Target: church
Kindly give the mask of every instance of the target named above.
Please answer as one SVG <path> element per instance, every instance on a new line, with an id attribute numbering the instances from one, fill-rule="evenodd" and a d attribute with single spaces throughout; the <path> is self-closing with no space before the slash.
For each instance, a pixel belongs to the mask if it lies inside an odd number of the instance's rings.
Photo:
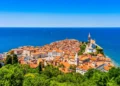
<path id="1" fill-rule="evenodd" d="M 91 36 L 89 32 L 88 39 L 88 43 L 86 47 L 85 53 L 92 53 L 96 52 L 96 48 L 97 44 L 96 44 L 95 40 L 91 39 Z"/>

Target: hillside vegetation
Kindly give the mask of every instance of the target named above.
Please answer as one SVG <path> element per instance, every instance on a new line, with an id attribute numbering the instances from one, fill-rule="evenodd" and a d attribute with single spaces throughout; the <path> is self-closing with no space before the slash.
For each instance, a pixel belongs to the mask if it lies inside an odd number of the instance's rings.
<path id="1" fill-rule="evenodd" d="M 107 72 L 102 72 L 94 69 L 90 69 L 85 75 L 82 75 L 78 73 L 69 73 L 65 74 L 60 71 L 59 70 L 59 69 L 50 65 L 49 65 L 44 68 L 43 68 L 40 64 L 38 68 L 33 69 L 31 68 L 27 65 L 13 64 L 14 65 L 8 64 L 7 65 L 0 68 L 0 86 L 120 86 L 120 68 L 113 68 Z"/>

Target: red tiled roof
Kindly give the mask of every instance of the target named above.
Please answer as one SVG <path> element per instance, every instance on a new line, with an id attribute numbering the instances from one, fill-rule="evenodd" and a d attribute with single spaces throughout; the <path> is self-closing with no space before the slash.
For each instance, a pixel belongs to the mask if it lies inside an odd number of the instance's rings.
<path id="1" fill-rule="evenodd" d="M 35 68 L 38 67 L 38 64 L 31 63 L 29 64 L 31 68 Z"/>
<path id="2" fill-rule="evenodd" d="M 111 69 L 111 67 L 107 65 L 108 66 L 104 66 L 104 69 L 107 71 Z"/>
<path id="3" fill-rule="evenodd" d="M 70 66 L 71 65 L 67 62 L 61 62 L 64 66 L 65 68 L 69 68 Z"/>

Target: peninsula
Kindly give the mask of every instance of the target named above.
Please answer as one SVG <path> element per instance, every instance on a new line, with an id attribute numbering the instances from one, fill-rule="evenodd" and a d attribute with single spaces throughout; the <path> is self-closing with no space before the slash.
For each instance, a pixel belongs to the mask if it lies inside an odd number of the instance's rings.
<path id="1" fill-rule="evenodd" d="M 109 70 L 114 66 L 110 58 L 109 58 L 105 56 L 102 48 L 97 44 L 96 44 L 95 40 L 92 39 L 90 33 L 88 36 L 88 42 L 79 42 L 78 40 L 72 39 L 67 39 L 59 41 L 54 42 L 41 47 L 37 46 L 39 47 L 29 46 L 25 46 L 10 50 L 9 52 L 2 54 L 1 53 L 0 59 L 4 61 L 9 58 L 7 57 L 12 54 L 10 53 L 15 53 L 13 54 L 17 55 L 18 61 L 20 64 L 26 64 L 30 66 L 32 68 L 36 68 L 40 65 L 44 66 L 44 67 L 48 65 L 52 65 L 59 68 L 59 70 L 65 73 L 75 72 L 80 73 L 84 75 L 89 69 L 97 69 L 101 71 L 107 72 Z M 4 65 L 3 62 L 2 64 Z"/>

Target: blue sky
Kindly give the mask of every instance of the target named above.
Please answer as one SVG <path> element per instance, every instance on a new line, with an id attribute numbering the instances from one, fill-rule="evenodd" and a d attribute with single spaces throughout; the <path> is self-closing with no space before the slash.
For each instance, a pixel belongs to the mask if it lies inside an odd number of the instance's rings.
<path id="1" fill-rule="evenodd" d="M 120 27 L 120 0 L 0 0 L 0 27 Z"/>

